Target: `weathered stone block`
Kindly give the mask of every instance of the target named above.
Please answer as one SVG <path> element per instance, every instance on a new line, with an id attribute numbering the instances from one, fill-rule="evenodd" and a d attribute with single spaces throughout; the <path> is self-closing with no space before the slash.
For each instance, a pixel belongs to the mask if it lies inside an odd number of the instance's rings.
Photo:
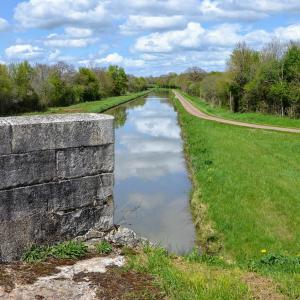
<path id="1" fill-rule="evenodd" d="M 63 213 L 87 206 L 92 204 L 97 205 L 101 205 L 101 202 L 113 193 L 113 174 L 105 174 L 101 175 L 93 176 L 63 181 L 58 184 L 53 185 L 51 193 L 52 195 L 48 202 L 48 210 L 52 212 L 59 212 Z"/>
<path id="2" fill-rule="evenodd" d="M 106 145 L 93 147 L 71 148 L 57 151 L 57 176 L 62 179 L 79 177 L 82 176 L 93 175 L 103 173 L 109 173 L 113 172 L 114 166 L 114 144 L 110 144 Z"/>
<path id="3" fill-rule="evenodd" d="M 8 122 L 5 121 L 0 119 L 0 155 L 7 154 L 11 153 L 11 128 Z"/>
<path id="4" fill-rule="evenodd" d="M 45 116 L 19 117 L 14 117 L 4 118 L 4 122 L 10 123 L 12 135 L 11 141 L 12 153 L 23 153 L 32 151 L 52 149 L 61 149 L 86 146 L 95 146 L 114 143 L 113 117 L 107 115 L 95 114 L 71 114 L 69 115 L 49 115 Z"/>
<path id="5" fill-rule="evenodd" d="M 113 174 L 105 174 L 103 175 L 93 176 L 70 180 L 63 181 L 55 183 L 48 183 L 0 191 L 0 222 L 3 221 L 20 220 L 25 216 L 37 214 L 46 212 L 50 213 L 55 212 L 60 212 L 61 214 L 91 205 L 100 205 L 108 197 L 112 195 Z"/>
<path id="6" fill-rule="evenodd" d="M 7 261 L 19 259 L 26 249 L 35 244 L 50 244 L 74 238 L 78 235 L 83 235 L 93 228 L 107 230 L 113 223 L 113 203 L 112 199 L 113 189 L 114 149 L 114 138 L 113 117 L 95 114 L 75 114 L 73 115 L 62 115 L 4 118 L 0 119 L 0 229 L 0 261 Z"/>
<path id="7" fill-rule="evenodd" d="M 112 226 L 111 207 L 112 200 L 108 199 L 100 206 L 90 206 L 81 208 L 61 215 L 59 214 L 50 214 L 39 212 L 41 213 L 25 216 L 20 220 L 0 221 L 1 230 L 0 233 L 0 262 L 10 261 L 19 259 L 23 255 L 25 250 L 30 248 L 33 245 L 47 245 L 71 239 L 77 236 L 84 234 L 91 228 L 98 228 L 101 230 L 107 230 Z M 16 232 L 19 235 L 16 237 Z"/>
<path id="8" fill-rule="evenodd" d="M 31 153 L 22 154 L 6 155 L 0 156 L 0 189 L 6 189 L 19 186 L 31 185 L 49 181 L 56 179 L 56 156 L 54 150 L 45 150 L 47 151 L 29 152 Z"/>

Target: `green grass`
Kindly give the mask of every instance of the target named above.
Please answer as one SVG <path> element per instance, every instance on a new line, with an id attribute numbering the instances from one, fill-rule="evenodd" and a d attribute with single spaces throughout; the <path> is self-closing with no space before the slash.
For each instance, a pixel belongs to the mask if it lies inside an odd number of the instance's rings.
<path id="1" fill-rule="evenodd" d="M 97 101 L 85 102 L 69 106 L 63 107 L 49 107 L 46 111 L 42 112 L 36 112 L 28 113 L 25 115 L 46 114 L 53 114 L 76 113 L 100 113 L 119 105 L 138 98 L 147 94 L 151 91 L 143 91 L 145 92 L 133 93 L 128 95 L 115 97 L 111 97 L 107 98 Z"/>
<path id="2" fill-rule="evenodd" d="M 300 128 L 300 119 L 291 119 L 291 118 L 265 114 L 259 113 L 234 113 L 227 109 L 217 106 L 213 106 L 201 99 L 197 97 L 180 92 L 188 99 L 197 107 L 204 112 L 210 115 L 217 116 L 226 119 L 234 120 L 251 123 L 265 125 L 272 125 L 280 127 Z"/>
<path id="3" fill-rule="evenodd" d="M 266 255 L 274 252 L 276 257 L 283 257 L 285 267 L 280 267 L 276 264 L 266 267 L 260 264 L 256 271 L 265 276 L 272 277 L 279 285 L 279 289 L 292 299 L 300 298 L 300 275 L 299 266 L 286 268 L 286 264 L 292 261 L 286 257 L 295 257 L 300 254 L 300 200 L 299 196 L 300 188 L 300 136 L 296 134 L 284 133 L 244 128 L 216 123 L 199 119 L 188 114 L 177 100 L 173 102 L 177 108 L 185 142 L 185 146 L 194 185 L 192 200 L 193 214 L 197 229 L 199 242 L 202 246 L 202 250 L 211 253 L 218 253 L 223 256 L 229 261 L 236 263 L 242 268 L 251 270 L 251 265 L 264 257 L 261 251 L 266 250 Z"/>
<path id="4" fill-rule="evenodd" d="M 142 254 L 129 256 L 128 261 L 127 268 L 154 275 L 157 279 L 157 283 L 164 292 L 168 295 L 168 299 L 188 300 L 201 299 L 211 300 L 240 299 L 251 299 L 251 295 L 249 289 L 242 279 L 242 273 L 237 269 L 225 270 L 217 266 L 212 267 L 195 261 L 190 262 L 183 258 L 171 258 L 164 249 L 146 247 Z"/>
<path id="5" fill-rule="evenodd" d="M 99 254 L 110 254 L 113 250 L 113 249 L 110 243 L 109 243 L 105 241 L 102 241 L 100 242 L 96 245 L 96 249 Z"/>
<path id="6" fill-rule="evenodd" d="M 83 243 L 73 241 L 69 241 L 64 243 L 60 243 L 53 246 L 33 246 L 27 251 L 26 251 L 22 257 L 22 260 L 26 262 L 38 262 L 45 261 L 49 258 L 66 259 L 76 259 L 81 258 L 87 254 L 88 247 Z"/>

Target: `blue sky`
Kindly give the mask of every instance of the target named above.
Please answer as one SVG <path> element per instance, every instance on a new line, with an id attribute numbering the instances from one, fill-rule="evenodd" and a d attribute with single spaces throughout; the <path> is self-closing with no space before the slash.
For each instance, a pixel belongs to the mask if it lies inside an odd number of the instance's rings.
<path id="1" fill-rule="evenodd" d="M 130 73 L 138 75 L 157 75 L 170 72 L 180 72 L 191 66 L 199 66 L 206 70 L 223 70 L 231 51 L 238 41 L 246 41 L 251 47 L 259 49 L 274 38 L 284 42 L 300 40 L 300 0 L 255 0 L 249 1 L 227 0 L 113 0 L 2 0 L 0 12 L 0 63 L 15 62 L 26 59 L 33 63 L 38 62 L 51 64 L 62 60 L 77 66 L 107 66 L 111 64 L 121 65 Z"/>

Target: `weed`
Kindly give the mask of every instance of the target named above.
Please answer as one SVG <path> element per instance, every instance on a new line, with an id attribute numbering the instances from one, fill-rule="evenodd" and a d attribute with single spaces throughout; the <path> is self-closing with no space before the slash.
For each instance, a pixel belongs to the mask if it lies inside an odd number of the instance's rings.
<path id="1" fill-rule="evenodd" d="M 83 257 L 87 252 L 87 246 L 83 243 L 72 241 L 62 243 L 52 246 L 38 246 L 34 245 L 27 251 L 22 255 L 22 260 L 28 262 L 37 262 L 44 261 L 51 257 L 61 259 L 75 259 Z"/>
<path id="2" fill-rule="evenodd" d="M 111 245 L 111 244 L 106 241 L 102 241 L 96 245 L 97 252 L 100 254 L 110 254 L 113 250 L 112 246 Z"/>
<path id="3" fill-rule="evenodd" d="M 54 258 L 65 259 L 75 259 L 80 258 L 86 255 L 88 248 L 85 244 L 81 242 L 69 241 L 70 242 L 61 243 L 54 246 L 50 248 L 51 250 L 50 255 L 54 257 Z"/>

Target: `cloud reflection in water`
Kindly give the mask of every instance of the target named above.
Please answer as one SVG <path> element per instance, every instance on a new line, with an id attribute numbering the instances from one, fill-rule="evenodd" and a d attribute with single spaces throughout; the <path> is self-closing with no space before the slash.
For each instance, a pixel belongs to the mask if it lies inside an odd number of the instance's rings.
<path id="1" fill-rule="evenodd" d="M 192 249 L 194 240 L 194 229 L 189 211 L 188 202 L 190 184 L 185 166 L 179 127 L 177 121 L 177 115 L 172 106 L 167 99 L 156 96 L 148 96 L 142 106 L 134 107 L 134 102 L 129 106 L 123 106 L 126 111 L 126 120 L 124 126 L 116 128 L 116 142 L 115 199 L 116 209 L 115 216 L 116 222 L 120 221 L 140 234 L 167 247 L 176 252 L 184 252 Z"/>

